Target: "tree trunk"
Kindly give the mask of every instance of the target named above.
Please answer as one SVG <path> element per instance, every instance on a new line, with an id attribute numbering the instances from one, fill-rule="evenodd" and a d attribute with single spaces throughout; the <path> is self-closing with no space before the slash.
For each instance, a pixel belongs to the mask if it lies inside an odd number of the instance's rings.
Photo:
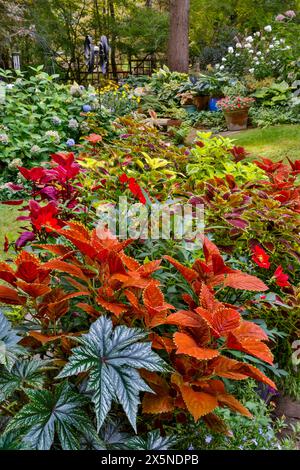
<path id="1" fill-rule="evenodd" d="M 168 65 L 171 71 L 183 72 L 187 73 L 189 69 L 189 18 L 190 0 L 170 0 L 169 6 L 170 14 L 170 29 L 169 36 L 168 59 Z"/>
<path id="2" fill-rule="evenodd" d="M 115 12 L 113 0 L 109 0 L 110 18 L 111 16 L 112 24 L 111 45 L 111 64 L 112 68 L 113 78 L 118 78 L 117 72 L 116 55 L 116 44 L 115 23 Z"/>

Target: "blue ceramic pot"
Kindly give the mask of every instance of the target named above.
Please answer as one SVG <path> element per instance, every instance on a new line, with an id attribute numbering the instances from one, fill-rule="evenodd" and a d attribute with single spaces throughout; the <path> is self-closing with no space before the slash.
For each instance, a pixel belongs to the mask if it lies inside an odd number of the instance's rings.
<path id="1" fill-rule="evenodd" d="M 183 107 L 188 114 L 191 114 L 197 111 L 197 107 L 196 106 L 192 104 L 193 105 L 183 105 Z"/>
<path id="2" fill-rule="evenodd" d="M 220 110 L 217 106 L 217 102 L 222 98 L 210 98 L 209 101 L 209 110 L 213 112 L 220 111 Z"/>

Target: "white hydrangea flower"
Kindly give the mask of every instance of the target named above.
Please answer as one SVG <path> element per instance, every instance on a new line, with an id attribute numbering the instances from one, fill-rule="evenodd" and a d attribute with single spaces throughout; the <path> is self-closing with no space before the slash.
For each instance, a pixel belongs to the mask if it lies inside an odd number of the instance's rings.
<path id="1" fill-rule="evenodd" d="M 270 25 L 268 25 L 264 27 L 264 30 L 267 32 L 271 32 L 272 30 L 272 26 Z"/>
<path id="2" fill-rule="evenodd" d="M 81 96 L 83 92 L 83 91 L 80 86 L 76 83 L 75 82 L 72 86 L 71 84 L 70 90 L 70 94 L 73 96 Z"/>
<path id="3" fill-rule="evenodd" d="M 55 125 L 60 125 L 61 123 L 61 119 L 59 117 L 55 116 L 52 118 L 52 123 Z"/>
<path id="4" fill-rule="evenodd" d="M 228 53 L 232 54 L 234 51 L 233 47 L 228 47 Z"/>
<path id="5" fill-rule="evenodd" d="M 68 127 L 72 129 L 77 129 L 79 126 L 78 121 L 76 119 L 72 118 L 73 119 L 70 119 L 68 123 Z"/>
<path id="6" fill-rule="evenodd" d="M 34 153 L 40 153 L 41 149 L 38 145 L 33 145 L 31 148 L 31 152 Z"/>
<path id="7" fill-rule="evenodd" d="M 51 139 L 52 140 L 56 143 L 59 143 L 60 141 L 60 137 L 57 131 L 53 131 L 49 130 L 51 131 L 46 131 L 45 135 L 46 137 Z"/>
<path id="8" fill-rule="evenodd" d="M 2 134 L 0 134 L 0 142 L 5 144 L 8 143 L 9 139 L 8 135 L 4 133 Z"/>
<path id="9" fill-rule="evenodd" d="M 8 165 L 8 167 L 12 169 L 12 168 L 16 168 L 22 166 L 23 163 L 21 159 L 20 158 L 16 158 L 12 160 Z"/>
<path id="10" fill-rule="evenodd" d="M 248 36 L 247 38 L 246 36 L 246 42 L 252 43 L 253 41 L 254 40 L 252 36 Z"/>

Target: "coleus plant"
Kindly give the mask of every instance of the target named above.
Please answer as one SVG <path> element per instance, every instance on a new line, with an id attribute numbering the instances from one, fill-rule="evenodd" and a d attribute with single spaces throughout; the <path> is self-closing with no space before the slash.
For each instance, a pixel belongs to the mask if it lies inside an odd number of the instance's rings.
<path id="1" fill-rule="evenodd" d="M 184 266 L 170 257 L 166 257 L 179 271 L 190 285 L 194 294 L 182 294 L 189 308 L 170 313 L 177 308 L 165 301 L 158 281 L 151 276 L 160 266 L 161 261 L 152 261 L 142 265 L 125 254 L 124 250 L 131 240 L 120 242 L 106 232 L 90 231 L 79 223 L 67 222 L 63 228 L 54 229 L 58 235 L 68 240 L 68 244 L 39 245 L 40 258 L 45 251 L 55 254 L 54 258 L 44 261 L 24 250 L 17 257 L 15 270 L 7 263 L 1 263 L 0 278 L 11 286 L 0 286 L 0 301 L 7 305 L 21 305 L 26 311 L 28 334 L 24 341 L 35 353 L 50 350 L 55 357 L 57 367 L 64 366 L 57 379 L 76 376 L 76 385 L 80 383 L 94 404 L 98 428 L 102 426 L 113 400 L 117 400 L 122 406 L 131 424 L 135 427 L 140 391 L 144 391 L 143 410 L 147 415 L 185 410 L 197 421 L 200 417 L 213 429 L 227 432 L 226 426 L 214 412 L 221 405 L 250 417 L 249 411 L 227 392 L 222 378 L 240 380 L 251 377 L 275 388 L 275 384 L 253 365 L 232 358 L 231 351 L 239 351 L 271 364 L 273 357 L 265 342 L 268 338 L 265 332 L 256 324 L 243 320 L 240 308 L 218 301 L 215 289 L 230 288 L 253 291 L 264 291 L 268 287 L 257 278 L 226 266 L 217 247 L 209 239 L 204 241 L 204 260 L 197 260 L 192 268 Z M 65 323 L 65 317 L 74 309 L 83 311 Z M 137 342 L 147 335 L 153 347 L 164 360 L 151 350 L 149 343 Z M 24 432 L 31 434 L 31 421 L 24 421 Z M 81 344 L 70 353 L 70 348 L 77 341 Z M 84 333 L 92 322 L 90 333 Z M 131 329 L 138 324 L 141 330 Z M 23 413 L 21 409 L 20 420 L 22 425 Z M 108 320 L 105 315 L 111 315 L 112 321 Z M 18 422 L 18 413 L 13 422 Z"/>

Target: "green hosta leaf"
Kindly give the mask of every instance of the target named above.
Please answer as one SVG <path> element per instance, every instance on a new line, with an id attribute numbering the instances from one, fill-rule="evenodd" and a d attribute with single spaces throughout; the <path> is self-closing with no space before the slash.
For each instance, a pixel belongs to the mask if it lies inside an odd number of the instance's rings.
<path id="1" fill-rule="evenodd" d="M 10 372 L 16 360 L 18 355 L 25 351 L 21 346 L 17 345 L 21 338 L 18 336 L 11 326 L 9 322 L 3 314 L 4 313 L 0 312 L 0 364 L 4 365 Z"/>
<path id="2" fill-rule="evenodd" d="M 7 431 L 12 431 L 21 430 L 25 444 L 30 443 L 33 448 L 39 450 L 49 450 L 53 444 L 55 433 L 56 433 L 64 450 L 76 450 L 80 448 L 79 436 L 85 431 L 91 434 L 95 433 L 94 429 L 87 415 L 82 408 L 89 401 L 85 397 L 73 391 L 68 383 L 64 382 L 57 386 L 53 394 L 47 390 L 28 390 L 27 394 L 30 400 L 9 423 L 7 427 Z"/>
<path id="3" fill-rule="evenodd" d="M 42 373 L 43 368 L 50 362 L 37 359 L 32 360 L 17 361 L 12 368 L 11 371 L 5 370 L 7 369 L 0 370 L 0 401 L 2 401 L 8 397 L 14 392 L 21 389 L 28 387 L 37 388 L 42 388 L 44 380 Z"/>
<path id="4" fill-rule="evenodd" d="M 145 440 L 140 437 L 136 436 L 130 439 L 127 443 L 127 448 L 134 450 L 167 450 L 174 446 L 177 440 L 173 437 L 161 437 L 159 432 L 160 431 L 156 430 L 149 433 L 148 434 Z"/>
<path id="5" fill-rule="evenodd" d="M 166 365 L 158 355 L 151 350 L 151 343 L 136 343 L 147 335 L 140 329 L 118 326 L 113 330 L 112 321 L 103 316 L 93 323 L 89 333 L 77 339 L 82 345 L 74 349 L 68 363 L 57 377 L 61 378 L 76 375 L 82 372 L 89 372 L 89 378 L 87 388 L 93 395 L 92 399 L 94 404 L 99 430 L 112 406 L 112 401 L 116 401 L 121 404 L 132 426 L 136 431 L 136 417 L 139 403 L 139 391 L 153 392 L 143 380 L 136 369 L 142 368 L 152 371 L 166 371 Z"/>

